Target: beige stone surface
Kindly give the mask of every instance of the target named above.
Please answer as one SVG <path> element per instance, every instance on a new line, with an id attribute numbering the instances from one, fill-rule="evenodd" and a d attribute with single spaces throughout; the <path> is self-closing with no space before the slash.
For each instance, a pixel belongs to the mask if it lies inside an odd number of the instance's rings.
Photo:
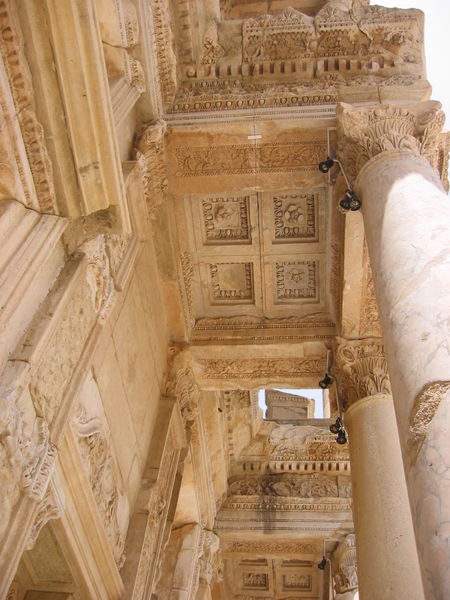
<path id="1" fill-rule="evenodd" d="M 21 600 L 42 597 L 112 600 L 180 599 L 189 600 L 328 600 L 358 596 L 358 566 L 361 598 L 418 597 L 420 589 L 412 550 L 418 545 L 427 600 L 448 598 L 446 447 L 447 431 L 446 289 L 447 203 L 438 179 L 447 187 L 449 136 L 440 132 L 443 118 L 437 103 L 430 103 L 423 50 L 423 16 L 420 11 L 382 8 L 364 0 L 63 0 L 1 0 L 0 17 L 0 599 Z M 407 496 L 399 496 L 400 462 L 394 478 L 389 451 L 397 430 L 392 418 L 376 430 L 367 418 L 355 434 L 359 398 L 391 393 L 391 381 L 415 529 L 404 549 L 395 533 L 409 519 Z M 334 378 L 325 399 L 325 420 L 312 419 L 312 403 L 273 389 L 316 388 L 327 372 Z M 361 443 L 361 451 L 352 456 L 328 429 L 344 408 L 351 441 Z M 362 213 L 345 214 L 337 208 L 346 188 L 353 184 L 362 201 Z M 258 389 L 270 394 L 267 420 L 258 404 Z M 326 175 L 317 166 L 328 156 L 341 159 Z M 361 522 L 375 533 L 361 537 Z M 375 528 L 375 516 L 387 527 Z"/>

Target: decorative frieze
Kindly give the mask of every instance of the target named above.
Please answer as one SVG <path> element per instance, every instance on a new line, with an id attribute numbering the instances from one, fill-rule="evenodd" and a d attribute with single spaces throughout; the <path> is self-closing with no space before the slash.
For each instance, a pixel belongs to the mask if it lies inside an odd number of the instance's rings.
<path id="1" fill-rule="evenodd" d="M 152 32 L 155 37 L 155 41 L 158 64 L 159 77 L 164 107 L 168 107 L 171 104 L 175 95 L 177 87 L 176 62 L 176 57 L 174 51 L 174 41 L 171 23 L 169 0 L 150 0 L 150 4 L 152 15 Z"/>
<path id="2" fill-rule="evenodd" d="M 200 377 L 207 379 L 216 379 L 221 380 L 236 379 L 273 378 L 275 373 L 280 378 L 296 379 L 304 375 L 318 376 L 323 375 L 326 369 L 326 359 L 323 357 L 305 357 L 303 358 L 270 358 L 215 359 L 199 359 L 198 362 L 201 370 Z"/>
<path id="3" fill-rule="evenodd" d="M 288 6 L 277 16 L 266 15 L 244 21 L 242 32 L 243 46 L 243 63 L 250 63 L 275 60 L 289 60 L 314 56 L 311 46 L 311 42 L 315 35 L 314 19 Z"/>
<path id="4" fill-rule="evenodd" d="M 315 498 L 320 497 L 339 497 L 338 488 L 336 478 L 316 475 L 309 476 L 294 474 L 276 474 L 278 475 L 250 476 L 241 477 L 229 483 L 229 495 L 236 496 L 259 496 L 282 497 Z"/>
<path id="5" fill-rule="evenodd" d="M 336 364 L 338 375 L 337 379 L 341 396 L 347 406 L 355 402 L 359 399 L 378 394 L 391 394 L 391 389 L 386 359 L 382 340 L 378 338 L 369 338 L 362 340 L 346 340 L 338 339 L 336 351 Z"/>
<path id="6" fill-rule="evenodd" d="M 354 180 L 363 166 L 373 157 L 385 151 L 394 150 L 405 150 L 415 155 L 424 157 L 431 165 L 437 169 L 440 163 L 439 145 L 440 139 L 440 133 L 444 124 L 445 116 L 441 109 L 440 103 L 434 100 L 404 107 L 384 105 L 370 109 L 355 108 L 346 104 L 340 104 L 337 109 L 338 130 L 338 155 L 350 177 Z"/>
<path id="7" fill-rule="evenodd" d="M 286 541 L 282 543 L 275 541 L 239 541 L 223 542 L 221 546 L 222 555 L 229 554 L 272 555 L 288 555 L 307 554 L 315 555 L 321 552 L 321 545 L 315 541 L 299 542 L 294 542 Z"/>
<path id="8" fill-rule="evenodd" d="M 175 153 L 178 169 L 176 173 L 177 177 L 194 177 L 205 176 L 251 174 L 257 170 L 264 173 L 276 172 L 313 171 L 327 153 L 327 145 L 325 141 L 308 141 L 284 143 L 263 143 L 257 146 L 246 144 L 240 144 L 216 146 L 200 146 L 190 147 L 184 146 L 175 148 Z"/>
<path id="9" fill-rule="evenodd" d="M 54 186 L 52 165 L 45 142 L 44 130 L 36 115 L 33 97 L 33 86 L 28 65 L 25 58 L 22 39 L 13 14 L 13 3 L 8 0 L 0 0 L 0 34 L 1 38 L 0 49 L 14 103 L 15 110 L 33 179 L 34 189 L 30 189 L 29 181 L 27 181 L 26 172 L 23 168 L 18 168 L 28 207 L 37 209 L 41 212 L 53 214 L 57 213 L 57 207 Z M 22 162 L 20 152 L 16 149 L 16 158 L 18 166 Z"/>

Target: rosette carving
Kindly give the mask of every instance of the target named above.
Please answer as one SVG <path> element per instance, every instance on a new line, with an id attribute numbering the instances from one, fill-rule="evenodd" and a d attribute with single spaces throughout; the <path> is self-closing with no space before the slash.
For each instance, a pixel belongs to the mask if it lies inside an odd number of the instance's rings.
<path id="1" fill-rule="evenodd" d="M 394 150 L 406 150 L 415 155 L 424 157 L 433 167 L 438 168 L 439 164 L 440 133 L 444 124 L 445 116 L 438 101 L 429 101 L 405 107 L 382 105 L 375 108 L 355 108 L 348 104 L 340 104 L 336 110 L 338 125 L 338 156 L 345 168 L 350 178 L 354 180 L 363 166 L 373 157 L 385 151 Z"/>
<path id="2" fill-rule="evenodd" d="M 347 406 L 360 399 L 378 394 L 391 394 L 391 389 L 386 359 L 384 353 L 384 347 L 381 339 L 373 338 L 369 339 L 349 341 L 343 340 L 338 341 L 336 352 L 337 378 L 340 396 L 344 399 L 343 404 Z"/>

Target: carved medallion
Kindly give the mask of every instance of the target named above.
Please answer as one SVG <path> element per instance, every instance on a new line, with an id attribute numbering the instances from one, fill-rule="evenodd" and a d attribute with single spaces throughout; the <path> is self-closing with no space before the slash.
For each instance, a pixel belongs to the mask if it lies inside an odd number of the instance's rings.
<path id="1" fill-rule="evenodd" d="M 217 244 L 240 242 L 251 243 L 249 221 L 249 197 L 221 197 L 202 199 L 202 214 L 204 226 L 205 243 L 208 244 L 212 243 Z"/>
<path id="2" fill-rule="evenodd" d="M 285 193 L 274 195 L 273 200 L 274 235 L 276 243 L 282 242 L 317 241 L 318 237 L 317 226 L 317 210 L 318 194 Z"/>
<path id="3" fill-rule="evenodd" d="M 276 299 L 279 301 L 289 301 L 308 300 L 318 302 L 318 289 L 317 282 L 319 269 L 316 260 L 303 260 L 299 261 L 276 262 L 275 266 L 276 280 Z"/>

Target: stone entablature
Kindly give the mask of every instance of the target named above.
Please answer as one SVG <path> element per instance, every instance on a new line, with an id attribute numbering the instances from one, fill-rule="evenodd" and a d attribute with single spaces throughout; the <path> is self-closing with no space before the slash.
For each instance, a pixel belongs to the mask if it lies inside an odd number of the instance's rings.
<path id="1" fill-rule="evenodd" d="M 423 17 L 419 11 L 392 9 L 355 2 L 339 3 L 330 0 L 313 18 L 289 6 L 276 15 L 270 14 L 244 19 L 238 35 L 233 21 L 220 21 L 214 35 L 206 32 L 203 41 L 203 54 L 196 62 L 189 51 L 179 56 L 180 86 L 171 110 L 175 112 L 228 110 L 232 109 L 336 103 L 338 97 L 350 92 L 344 88 L 365 87 L 367 93 L 377 101 L 376 87 L 412 87 L 408 93 L 419 93 L 424 75 L 422 52 L 423 34 Z"/>

